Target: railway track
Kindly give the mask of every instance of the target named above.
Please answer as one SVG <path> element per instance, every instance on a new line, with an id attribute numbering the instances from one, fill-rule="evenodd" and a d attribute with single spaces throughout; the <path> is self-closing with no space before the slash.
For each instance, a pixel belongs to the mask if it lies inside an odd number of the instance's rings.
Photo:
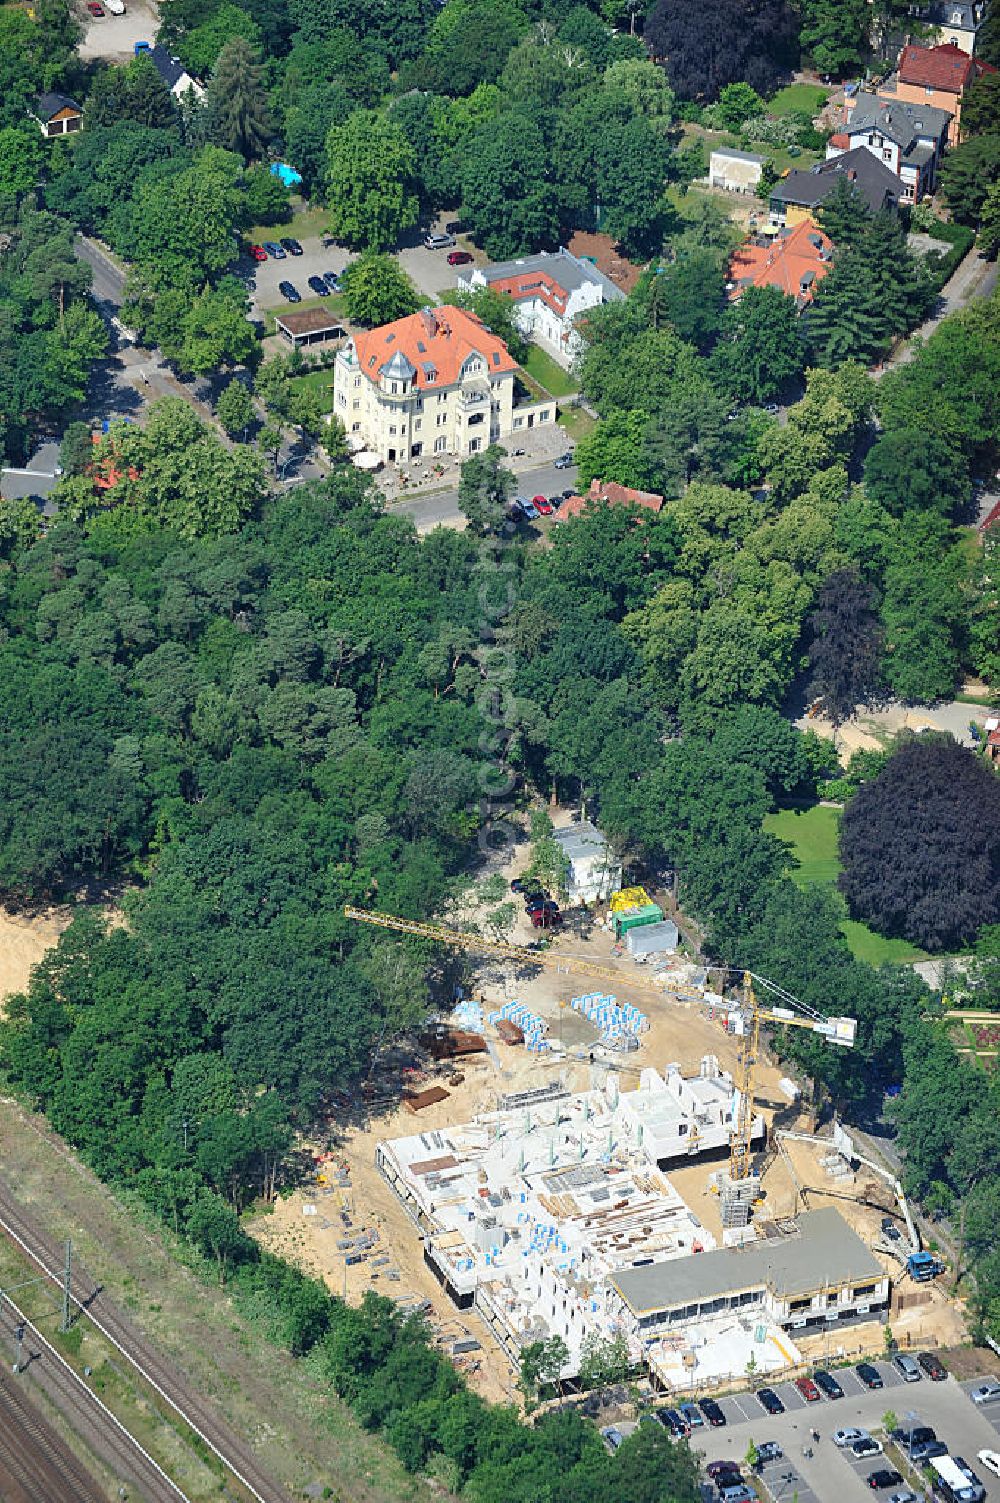
<path id="1" fill-rule="evenodd" d="M 7 1373 L 0 1377 L 0 1497 L 7 1503 L 102 1503 L 101 1493 L 42 1415 L 26 1399 L 22 1383 Z"/>
<path id="2" fill-rule="evenodd" d="M 72 1274 L 71 1292 L 74 1302 L 84 1309 L 96 1328 L 128 1361 L 137 1373 L 211 1450 L 236 1482 L 258 1503 L 287 1503 L 288 1493 L 261 1469 L 251 1448 L 222 1421 L 212 1407 L 191 1388 L 181 1373 L 150 1344 L 128 1317 L 77 1265 Z M 12 1195 L 6 1183 L 0 1179 L 0 1228 L 56 1286 L 62 1287 L 63 1249 L 43 1232 Z M 180 1495 L 174 1490 L 169 1503 L 175 1503 Z"/>
<path id="3" fill-rule="evenodd" d="M 6 1350 L 12 1350 L 16 1325 L 22 1320 L 26 1326 L 20 1375 L 4 1377 L 0 1415 L 16 1414 L 19 1405 L 30 1423 L 9 1430 L 4 1425 L 4 1442 L 25 1460 L 30 1450 L 41 1451 L 46 1470 L 60 1478 L 60 1493 L 75 1485 L 67 1496 L 100 1499 L 91 1481 L 89 1492 L 81 1492 L 76 1467 L 47 1425 L 33 1429 L 20 1386 L 37 1383 L 75 1431 L 103 1460 L 129 1494 L 152 1503 L 187 1503 L 186 1497 L 103 1403 L 7 1295 L 0 1313 L 0 1340 Z M 37 1496 L 47 1503 L 44 1491 Z"/>

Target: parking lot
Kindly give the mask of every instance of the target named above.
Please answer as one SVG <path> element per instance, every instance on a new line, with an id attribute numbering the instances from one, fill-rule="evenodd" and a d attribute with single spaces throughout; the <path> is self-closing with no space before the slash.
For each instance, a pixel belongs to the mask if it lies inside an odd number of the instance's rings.
<path id="1" fill-rule="evenodd" d="M 333 272 L 339 275 L 354 255 L 342 246 L 324 247 L 319 236 L 301 239 L 303 255 L 255 263 L 248 256 L 241 259 L 238 269 L 241 275 L 254 277 L 257 283 L 251 297 L 256 311 L 284 306 L 286 301 L 278 290 L 279 281 L 289 280 L 305 300 L 315 296 L 307 284 L 310 276 Z M 429 250 L 421 245 L 404 249 L 398 253 L 397 260 L 420 293 L 435 299 L 442 293 L 457 286 L 458 269 L 447 264 L 447 250 Z M 294 225 L 279 232 L 294 236 Z"/>
<path id="2" fill-rule="evenodd" d="M 80 56 L 86 59 L 104 58 L 112 61 L 133 57 L 135 43 L 140 40 L 154 42 L 160 19 L 155 6 L 145 0 L 126 0 L 126 13 L 121 16 L 113 16 L 109 12 L 100 18 L 93 18 L 82 5 L 76 9 L 84 27 L 84 34 L 79 47 Z"/>
<path id="3" fill-rule="evenodd" d="M 761 1469 L 766 1488 L 754 1487 L 763 1498 L 768 1495 L 780 1503 L 854 1503 L 872 1496 L 864 1479 L 880 1466 L 896 1466 L 896 1457 L 857 1459 L 832 1443 L 832 1431 L 853 1427 L 879 1430 L 883 1415 L 891 1409 L 901 1424 L 925 1424 L 931 1426 L 953 1455 L 962 1455 L 982 1479 L 989 1503 L 1000 1503 L 1000 1480 L 976 1462 L 977 1452 L 984 1448 L 1000 1450 L 1000 1399 L 976 1406 L 966 1395 L 976 1382 L 932 1382 L 924 1375 L 919 1382 L 906 1383 L 888 1361 L 875 1363 L 885 1387 L 872 1391 L 863 1386 L 853 1367 L 832 1370 L 844 1390 L 844 1398 L 807 1403 L 791 1382 L 770 1385 L 785 1407 L 786 1413 L 770 1417 L 754 1394 L 743 1393 L 718 1400 L 728 1423 L 724 1428 L 699 1427 L 692 1432 L 690 1445 L 708 1460 L 731 1459 L 742 1465 L 750 1442 L 777 1441 L 785 1457 Z M 873 1495 L 885 1503 L 888 1491 Z M 820 1441 L 812 1440 L 812 1429 L 819 1431 Z"/>

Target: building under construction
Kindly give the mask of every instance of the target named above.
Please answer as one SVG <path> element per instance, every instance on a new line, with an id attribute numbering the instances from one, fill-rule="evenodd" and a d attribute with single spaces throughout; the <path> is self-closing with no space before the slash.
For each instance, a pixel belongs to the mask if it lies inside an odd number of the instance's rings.
<path id="1" fill-rule="evenodd" d="M 642 1070 L 638 1090 L 622 1090 L 614 1076 L 600 1089 L 571 1095 L 556 1084 L 512 1098 L 500 1098 L 497 1110 L 466 1123 L 378 1144 L 377 1165 L 423 1235 L 425 1261 L 459 1307 L 475 1307 L 516 1365 L 524 1345 L 559 1334 L 570 1352 L 563 1377 L 575 1375 L 587 1336 L 624 1337 L 634 1358 L 655 1370 L 658 1357 L 672 1349 L 684 1324 L 719 1317 L 718 1338 L 730 1316 L 755 1315 L 749 1342 L 758 1338 L 755 1363 L 760 1372 L 783 1366 L 796 1357 L 790 1342 L 767 1342 L 768 1333 L 800 1317 L 779 1303 L 791 1287 L 781 1271 L 822 1240 L 823 1228 L 803 1218 L 807 1231 L 752 1245 L 753 1229 L 742 1231 L 747 1249 L 721 1249 L 669 1181 L 669 1167 L 728 1147 L 738 1103 L 732 1079 L 707 1055 L 696 1078 L 684 1078 L 677 1067 Z M 835 1211 L 828 1256 L 816 1266 L 824 1292 L 860 1289 L 879 1267 Z M 861 1309 L 861 1294 L 851 1303 L 824 1304 L 823 1313 Z M 881 1305 L 881 1291 L 866 1297 L 869 1310 Z M 744 1371 L 747 1354 L 732 1359 Z"/>

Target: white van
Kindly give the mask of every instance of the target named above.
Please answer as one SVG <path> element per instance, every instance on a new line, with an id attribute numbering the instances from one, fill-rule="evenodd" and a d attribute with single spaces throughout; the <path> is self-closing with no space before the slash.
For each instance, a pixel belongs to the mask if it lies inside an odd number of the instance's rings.
<path id="1" fill-rule="evenodd" d="M 103 0 L 106 10 L 113 15 L 118 16 L 123 16 L 126 12 L 126 6 L 123 0 Z"/>

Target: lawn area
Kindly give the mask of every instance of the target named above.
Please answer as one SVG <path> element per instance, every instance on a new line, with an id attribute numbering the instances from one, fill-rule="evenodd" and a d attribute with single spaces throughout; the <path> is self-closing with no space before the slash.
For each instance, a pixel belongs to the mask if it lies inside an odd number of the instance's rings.
<path id="1" fill-rule="evenodd" d="M 925 958 L 925 953 L 905 940 L 883 937 L 864 924 L 847 918 L 846 904 L 836 891 L 835 883 L 841 868 L 838 847 L 840 810 L 831 807 L 817 805 L 804 810 L 785 809 L 765 816 L 764 829 L 791 845 L 794 864 L 789 874 L 798 887 L 827 886 L 836 895 L 845 910 L 840 926 L 854 957 L 874 965 L 901 964 Z"/>
<path id="2" fill-rule="evenodd" d="M 808 170 L 823 158 L 821 153 L 802 148 L 751 142 L 744 145 L 739 137 L 730 132 L 706 129 L 701 126 L 686 124 L 682 133 L 682 141 L 685 145 L 699 139 L 704 145 L 707 157 L 711 151 L 720 147 L 747 149 L 771 161 L 779 173 L 795 168 Z M 678 199 L 674 201 L 679 205 L 682 200 Z M 738 199 L 740 195 L 731 195 Z"/>
<path id="3" fill-rule="evenodd" d="M 264 239 L 277 241 L 284 237 L 292 237 L 300 240 L 319 236 L 325 232 L 329 212 L 322 206 L 307 207 L 303 205 L 295 211 L 291 220 L 281 225 L 256 225 L 245 231 L 245 237 L 248 243 L 261 243 Z"/>
<path id="4" fill-rule="evenodd" d="M 559 406 L 557 420 L 568 436 L 575 444 L 591 433 L 596 425 L 596 420 L 582 408 L 567 406 Z"/>
<path id="5" fill-rule="evenodd" d="M 778 92 L 767 105 L 768 113 L 776 117 L 781 117 L 798 112 L 807 112 L 812 116 L 817 115 L 823 108 L 831 91 L 826 86 L 798 82 L 789 85 Z"/>
<path id="6" fill-rule="evenodd" d="M 522 366 L 534 380 L 552 396 L 558 398 L 574 394 L 579 390 L 579 382 L 565 370 L 547 353 L 536 344 L 532 343 L 529 347 L 528 355 Z"/>
<path id="7" fill-rule="evenodd" d="M 326 368 L 309 372 L 292 378 L 291 384 L 296 389 L 314 389 L 323 392 L 328 392 L 332 391 L 334 380 L 334 372 L 332 368 Z"/>

